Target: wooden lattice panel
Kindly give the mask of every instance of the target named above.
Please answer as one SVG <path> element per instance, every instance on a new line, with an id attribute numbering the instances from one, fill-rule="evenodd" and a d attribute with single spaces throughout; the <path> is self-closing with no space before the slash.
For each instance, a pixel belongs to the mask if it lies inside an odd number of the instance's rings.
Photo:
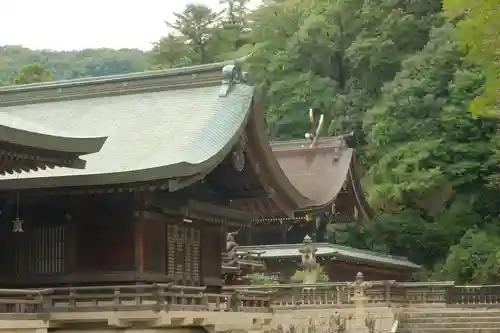
<path id="1" fill-rule="evenodd" d="M 194 227 L 188 226 L 169 225 L 167 228 L 167 270 L 168 275 L 174 276 L 176 281 L 181 281 L 186 284 L 199 284 L 200 278 L 200 231 Z"/>

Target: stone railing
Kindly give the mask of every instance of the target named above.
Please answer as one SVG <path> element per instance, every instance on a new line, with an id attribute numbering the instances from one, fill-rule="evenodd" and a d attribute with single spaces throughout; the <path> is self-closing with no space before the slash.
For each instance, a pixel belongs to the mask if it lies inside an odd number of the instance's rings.
<path id="1" fill-rule="evenodd" d="M 272 311 L 269 293 L 256 290 L 248 291 L 229 291 L 219 294 L 205 292 L 205 287 L 190 287 L 167 284 L 149 285 L 95 286 L 84 287 L 54 288 L 39 290 L 26 290 L 0 289 L 0 314 L 8 314 L 9 318 L 29 319 L 34 318 L 50 319 L 51 314 L 64 312 L 135 311 L 147 310 L 158 311 L 208 311 L 231 312 L 251 312 L 268 313 Z"/>
<path id="2" fill-rule="evenodd" d="M 370 281 L 370 287 L 364 290 L 367 305 L 373 304 L 386 305 L 431 305 L 453 307 L 500 307 L 500 285 L 474 286 L 463 286 L 457 285 L 453 282 L 407 282 L 385 281 Z M 272 305 L 276 308 L 312 307 L 323 306 L 351 307 L 354 303 L 352 297 L 354 291 L 350 282 L 335 282 L 331 283 L 321 283 L 308 285 L 302 284 L 231 286 L 232 290 L 263 291 L 272 293 Z"/>
<path id="3" fill-rule="evenodd" d="M 276 309 L 284 309 L 326 307 L 354 307 L 356 300 L 354 296 L 355 288 L 351 282 L 336 282 L 308 285 L 300 284 L 237 286 L 226 287 L 220 294 L 206 292 L 205 287 L 190 287 L 167 284 L 77 287 L 42 289 L 38 290 L 0 289 L 0 315 L 5 314 L 11 319 L 49 318 L 53 313 L 146 310 L 157 312 L 164 311 L 199 311 L 271 313 Z M 460 286 L 450 282 L 418 282 L 371 281 L 366 283 L 362 294 L 366 306 L 378 305 L 391 306 L 431 305 L 453 307 L 500 307 L 500 285 L 476 286 Z"/>

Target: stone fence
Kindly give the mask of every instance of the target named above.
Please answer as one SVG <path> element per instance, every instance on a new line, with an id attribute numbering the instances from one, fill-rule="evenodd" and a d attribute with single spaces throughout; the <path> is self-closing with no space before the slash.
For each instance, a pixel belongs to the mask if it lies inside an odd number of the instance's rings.
<path id="1" fill-rule="evenodd" d="M 256 290 L 252 291 L 225 291 L 219 294 L 205 292 L 206 287 L 197 287 L 181 286 L 170 284 L 150 284 L 145 285 L 90 286 L 84 287 L 53 288 L 37 290 L 0 289 L 0 318 L 5 317 L 11 319 L 36 319 L 49 320 L 52 314 L 74 312 L 144 311 L 165 312 L 176 311 L 233 312 L 272 313 L 271 300 L 269 293 Z"/>
<path id="2" fill-rule="evenodd" d="M 227 286 L 219 293 L 208 293 L 205 287 L 191 287 L 166 284 L 74 287 L 41 289 L 36 290 L 0 289 L 0 317 L 7 314 L 10 319 L 49 318 L 54 313 L 110 311 L 187 311 L 271 313 L 277 310 L 323 307 L 338 308 L 355 307 L 356 300 L 363 299 L 364 306 L 400 307 L 413 306 L 474 307 L 500 307 L 500 285 L 469 286 L 461 286 L 451 282 L 407 282 L 385 281 L 363 281 L 362 277 L 352 282 L 344 282 L 309 284 L 259 285 L 243 286 Z"/>
<path id="3" fill-rule="evenodd" d="M 397 305 L 404 306 L 415 305 L 457 307 L 500 307 L 500 285 L 457 285 L 453 282 L 408 282 L 386 281 L 366 281 L 370 286 L 364 289 L 367 305 Z M 352 282 L 333 282 L 335 283 L 299 284 L 265 285 L 237 286 L 231 286 L 231 290 L 242 291 L 258 291 L 271 293 L 273 308 L 289 308 L 323 306 L 340 307 L 350 307 L 354 305 L 353 295 L 355 290 Z"/>

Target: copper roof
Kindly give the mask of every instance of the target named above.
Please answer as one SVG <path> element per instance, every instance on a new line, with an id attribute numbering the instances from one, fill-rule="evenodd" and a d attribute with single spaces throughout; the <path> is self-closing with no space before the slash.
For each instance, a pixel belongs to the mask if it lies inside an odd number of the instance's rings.
<path id="1" fill-rule="evenodd" d="M 385 266 L 393 266 L 404 267 L 410 269 L 419 269 L 422 267 L 410 261 L 405 257 L 391 255 L 383 253 L 355 248 L 337 244 L 323 243 L 311 243 L 317 249 L 316 256 L 327 257 L 333 257 L 342 258 L 366 262 L 370 262 Z M 282 244 L 264 245 L 238 246 L 237 253 L 243 253 L 261 251 L 259 257 L 263 260 L 282 258 L 300 258 L 299 249 L 305 244 L 300 243 L 296 244 Z"/>
<path id="2" fill-rule="evenodd" d="M 84 132 L 91 136 L 107 135 L 106 143 L 99 152 L 88 156 L 86 168 L 79 170 L 64 168 L 22 174 L 18 176 L 5 175 L 0 177 L 0 190 L 14 189 L 121 184 L 195 176 L 215 168 L 228 154 L 241 135 L 249 115 L 255 88 L 246 83 L 236 61 L 141 73 L 119 75 L 100 78 L 81 79 L 13 87 L 0 88 L 0 119 L 16 117 L 26 127 L 30 124 L 38 124 L 43 133 L 59 133 L 63 131 L 73 133 Z M 172 189 L 177 187 L 172 180 Z"/>
<path id="3" fill-rule="evenodd" d="M 35 171 L 40 169 L 44 170 L 48 168 L 60 167 L 81 168 L 85 168 L 85 162 L 79 156 L 98 152 L 102 147 L 106 140 L 106 136 L 96 136 L 81 134 L 69 133 L 62 130 L 57 130 L 43 125 L 38 122 L 30 122 L 12 115 L 0 113 L 0 175 L 24 172 Z"/>

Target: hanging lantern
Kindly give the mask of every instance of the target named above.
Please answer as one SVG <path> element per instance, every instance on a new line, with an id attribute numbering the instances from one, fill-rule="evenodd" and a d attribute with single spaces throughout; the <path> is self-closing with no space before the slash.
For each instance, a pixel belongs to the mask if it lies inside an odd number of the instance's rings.
<path id="1" fill-rule="evenodd" d="M 12 221 L 13 224 L 12 231 L 13 232 L 19 233 L 24 232 L 23 227 L 23 221 L 24 220 L 20 219 L 20 196 L 19 191 L 17 191 L 16 196 L 16 216 L 15 220 Z"/>
<path id="2" fill-rule="evenodd" d="M 23 225 L 23 220 L 18 217 L 11 222 L 13 223 L 12 232 L 19 233 L 20 233 L 24 232 Z"/>

